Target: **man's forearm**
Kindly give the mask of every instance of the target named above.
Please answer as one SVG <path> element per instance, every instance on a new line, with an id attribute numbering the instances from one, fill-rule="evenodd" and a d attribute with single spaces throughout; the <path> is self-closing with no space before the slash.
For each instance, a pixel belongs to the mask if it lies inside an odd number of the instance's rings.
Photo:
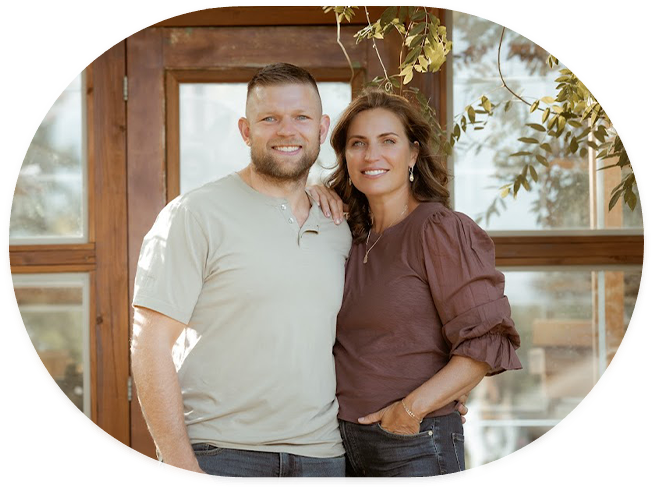
<path id="1" fill-rule="evenodd" d="M 177 374 L 172 359 L 169 347 L 144 334 L 132 349 L 132 368 L 139 401 L 148 427 L 163 461 L 168 464 L 192 471 L 201 471 L 189 441 L 184 420 L 182 397 Z"/>

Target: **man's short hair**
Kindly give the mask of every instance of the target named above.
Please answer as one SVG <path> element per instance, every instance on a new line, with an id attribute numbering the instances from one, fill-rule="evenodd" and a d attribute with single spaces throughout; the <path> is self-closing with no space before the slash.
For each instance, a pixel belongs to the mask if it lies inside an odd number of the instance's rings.
<path id="1" fill-rule="evenodd" d="M 310 73 L 304 69 L 288 63 L 277 63 L 268 65 L 259 70 L 248 83 L 247 90 L 247 96 L 248 100 L 251 92 L 256 86 L 264 86 L 293 84 L 309 84 L 314 87 L 319 97 L 319 92 L 316 81 Z"/>

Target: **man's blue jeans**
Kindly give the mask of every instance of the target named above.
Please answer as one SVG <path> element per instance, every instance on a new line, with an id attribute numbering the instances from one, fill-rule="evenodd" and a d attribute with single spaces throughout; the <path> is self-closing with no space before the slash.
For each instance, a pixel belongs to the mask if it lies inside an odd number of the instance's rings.
<path id="1" fill-rule="evenodd" d="M 404 477 L 419 476 L 431 476 L 457 472 L 465 470 L 464 451 L 464 438 L 461 417 L 457 411 L 448 415 L 424 419 L 421 424 L 419 433 L 414 435 L 402 435 L 388 432 L 378 424 L 366 425 L 340 421 L 340 429 L 347 456 L 347 476 L 372 476 L 379 477 L 400 476 Z"/>
<path id="2" fill-rule="evenodd" d="M 201 469 L 208 474 L 219 476 L 246 477 L 344 477 L 346 464 L 344 456 L 332 458 L 316 458 L 284 453 L 279 453 L 220 448 L 206 444 L 193 444 L 194 451 Z"/>

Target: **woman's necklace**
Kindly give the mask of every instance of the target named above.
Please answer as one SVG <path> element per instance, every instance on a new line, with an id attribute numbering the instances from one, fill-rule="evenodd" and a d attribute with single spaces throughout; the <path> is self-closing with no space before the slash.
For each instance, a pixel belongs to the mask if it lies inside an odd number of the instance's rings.
<path id="1" fill-rule="evenodd" d="M 367 236 L 366 243 L 366 251 L 364 256 L 363 263 L 366 264 L 368 260 L 369 253 L 372 249 L 379 241 L 383 235 L 384 229 L 379 236 L 368 250 L 367 246 L 369 242 L 369 238 L 371 233 L 371 226 Z M 408 208 L 408 204 L 406 204 L 402 212 L 386 229 L 392 227 L 406 212 Z"/>

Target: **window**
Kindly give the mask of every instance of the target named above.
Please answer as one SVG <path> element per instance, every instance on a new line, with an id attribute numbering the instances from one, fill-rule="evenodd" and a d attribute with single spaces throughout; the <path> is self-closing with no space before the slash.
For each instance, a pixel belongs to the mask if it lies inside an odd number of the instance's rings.
<path id="1" fill-rule="evenodd" d="M 521 170 L 524 162 L 508 156 L 519 151 L 526 122 L 540 122 L 530 118 L 529 107 L 515 99 L 507 112 L 504 104 L 513 97 L 502 87 L 497 68 L 497 53 L 502 26 L 460 12 L 449 12 L 447 21 L 454 44 L 448 72 L 449 122 L 484 95 L 499 106 L 483 130 L 475 131 L 468 127 L 456 145 L 449 163 L 453 176 L 453 207 L 477 220 L 497 242 L 497 263 L 506 276 L 506 294 L 511 301 L 513 319 L 523 341 L 518 353 L 524 369 L 484 379 L 471 395 L 468 404 L 470 411 L 465 429 L 468 468 L 497 460 L 532 442 L 564 418 L 587 395 L 608 366 L 627 329 L 637 295 L 641 276 L 641 263 L 620 258 L 620 238 L 642 236 L 642 219 L 640 205 L 633 211 L 620 204 L 608 213 L 610 190 L 622 180 L 618 169 L 597 172 L 597 163 L 591 151 L 585 158 L 552 157 L 550 167 L 538 166 L 539 180 L 529 192 L 522 188 L 516 200 L 499 198 L 499 188 Z M 507 84 L 529 102 L 546 95 L 554 95 L 559 66 L 551 70 L 546 63 L 548 53 L 516 33 L 506 30 L 501 52 L 501 69 Z M 598 241 L 606 244 L 595 259 L 584 259 Z M 533 242 L 547 245 L 523 253 Z"/>
<path id="2" fill-rule="evenodd" d="M 86 172 L 84 151 L 82 99 L 81 8 L 80 3 L 30 4 L 3 4 L 2 57 L 2 234 L 4 245 L 59 243 L 84 243 L 87 235 Z"/>
<path id="3" fill-rule="evenodd" d="M 80 486 L 90 484 L 90 450 L 89 293 L 88 275 L 84 274 L 3 275 L 2 298 L 2 436 L 3 485 L 16 486 Z"/>

